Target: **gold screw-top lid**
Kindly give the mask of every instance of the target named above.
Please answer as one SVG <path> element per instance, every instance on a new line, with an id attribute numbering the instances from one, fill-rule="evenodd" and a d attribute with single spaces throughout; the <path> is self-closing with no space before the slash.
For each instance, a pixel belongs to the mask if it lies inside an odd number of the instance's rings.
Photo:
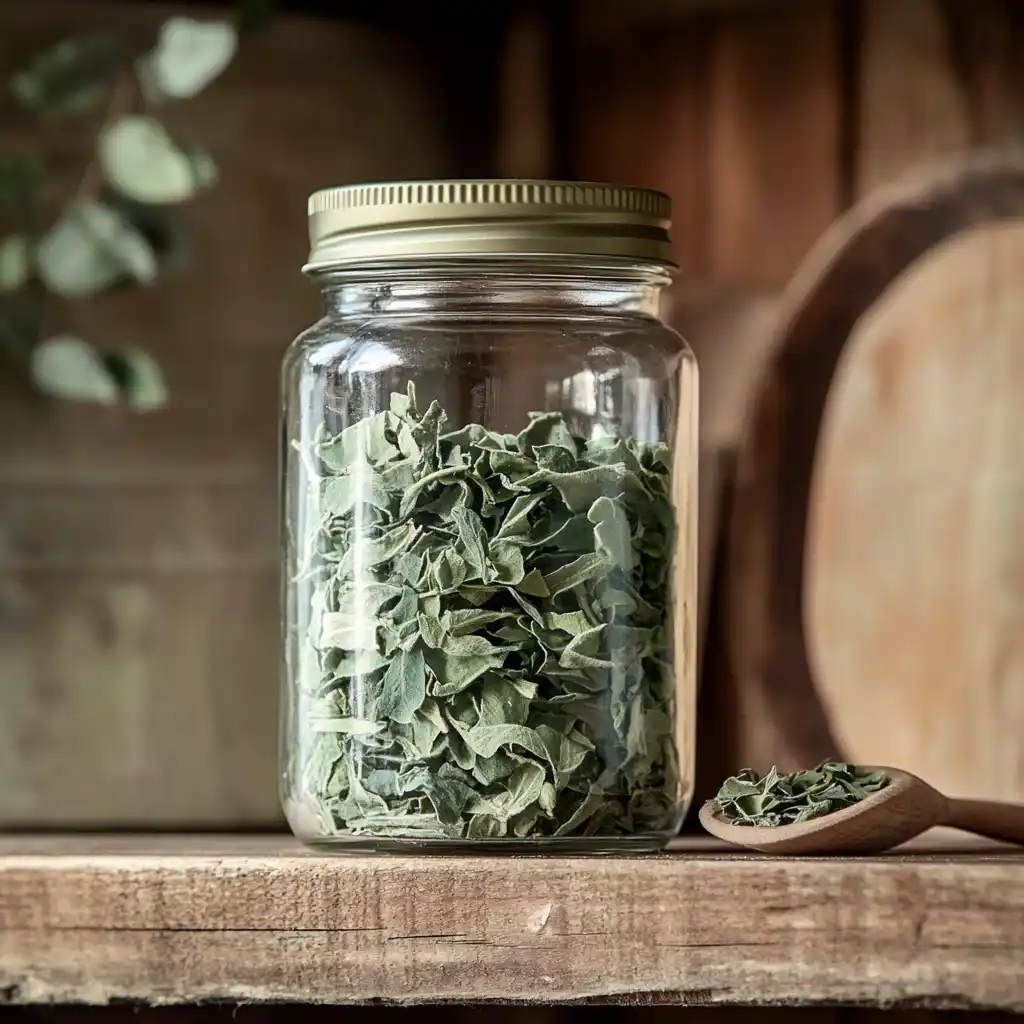
<path id="1" fill-rule="evenodd" d="M 657 191 L 599 183 L 502 179 L 419 181 L 351 185 L 316 191 L 308 200 L 310 252 L 304 272 L 348 267 L 354 264 L 407 258 L 494 255 L 539 255 L 619 258 L 673 265 L 669 235 L 671 200 Z"/>

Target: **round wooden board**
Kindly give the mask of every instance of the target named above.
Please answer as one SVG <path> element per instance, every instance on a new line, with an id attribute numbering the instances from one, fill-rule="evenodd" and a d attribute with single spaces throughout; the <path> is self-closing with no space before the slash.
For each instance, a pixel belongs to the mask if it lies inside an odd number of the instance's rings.
<path id="1" fill-rule="evenodd" d="M 792 770 L 830 756 L 903 766 L 953 796 L 1021 798 L 1024 773 L 1021 617 L 1024 613 L 1024 533 L 1017 528 L 1024 483 L 1024 420 L 1018 413 L 1024 362 L 1018 334 L 1024 327 L 1020 282 L 1024 276 L 1024 162 L 1018 154 L 981 153 L 928 168 L 859 202 L 825 234 L 787 288 L 763 375 L 753 397 L 739 447 L 728 531 L 725 599 L 731 718 L 743 762 Z"/>
<path id="2" fill-rule="evenodd" d="M 859 761 L 900 765 L 953 796 L 1024 799 L 1024 421 L 1024 220 L 963 233 L 920 260 L 882 296 L 854 330 L 832 388 L 821 433 L 810 505 L 806 578 L 807 635 L 814 676 L 842 746 Z"/>

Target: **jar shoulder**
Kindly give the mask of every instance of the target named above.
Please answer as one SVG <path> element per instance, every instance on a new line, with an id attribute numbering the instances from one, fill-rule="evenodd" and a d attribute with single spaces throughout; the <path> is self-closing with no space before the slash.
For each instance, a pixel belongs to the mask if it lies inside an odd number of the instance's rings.
<path id="1" fill-rule="evenodd" d="M 424 318 L 395 320 L 390 318 L 370 319 L 325 316 L 298 334 L 287 349 L 286 358 L 321 365 L 343 363 L 372 351 L 381 356 L 389 354 L 416 362 L 433 359 L 448 360 L 454 355 L 506 354 L 557 357 L 589 355 L 619 351 L 628 356 L 655 355 L 670 359 L 694 360 L 694 354 L 685 338 L 670 325 L 652 318 L 557 318 L 474 320 L 461 321 Z"/>

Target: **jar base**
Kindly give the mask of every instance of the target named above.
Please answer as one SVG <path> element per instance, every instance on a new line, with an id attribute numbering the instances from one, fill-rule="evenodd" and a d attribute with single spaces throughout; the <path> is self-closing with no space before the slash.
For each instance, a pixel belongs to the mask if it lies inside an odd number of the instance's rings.
<path id="1" fill-rule="evenodd" d="M 470 840 L 377 838 L 365 836 L 296 836 L 302 843 L 322 853 L 353 855 L 397 854 L 411 856 L 549 856 L 626 856 L 661 852 L 677 836 L 673 833 L 638 837 L 601 836 L 524 839 L 476 839 Z"/>

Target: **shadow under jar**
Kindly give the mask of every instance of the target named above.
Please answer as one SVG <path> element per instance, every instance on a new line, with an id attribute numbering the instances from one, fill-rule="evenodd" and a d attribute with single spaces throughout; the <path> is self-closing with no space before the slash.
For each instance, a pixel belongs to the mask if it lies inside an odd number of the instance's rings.
<path id="1" fill-rule="evenodd" d="M 579 183 L 494 180 L 348 186 L 310 197 L 311 258 L 304 269 L 321 287 L 325 315 L 289 347 L 282 371 L 283 702 L 281 756 L 282 803 L 291 829 L 305 842 L 339 849 L 605 853 L 659 849 L 678 832 L 691 798 L 694 754 L 697 424 L 697 368 L 690 349 L 660 318 L 661 294 L 670 280 L 669 198 L 649 191 Z"/>

